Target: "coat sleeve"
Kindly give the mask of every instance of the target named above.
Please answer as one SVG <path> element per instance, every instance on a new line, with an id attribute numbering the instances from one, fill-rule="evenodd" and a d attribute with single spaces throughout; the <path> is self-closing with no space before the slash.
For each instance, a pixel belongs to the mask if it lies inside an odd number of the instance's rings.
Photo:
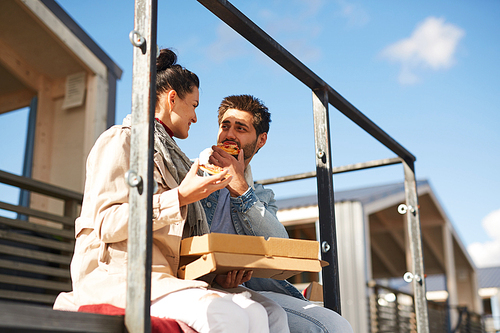
<path id="1" fill-rule="evenodd" d="M 128 239 L 128 229 L 129 207 L 128 200 L 129 188 L 125 180 L 125 173 L 129 170 L 130 148 L 130 129 L 117 126 L 103 133 L 94 146 L 87 161 L 87 175 L 85 195 L 92 195 L 92 207 L 87 207 L 93 211 L 94 228 L 102 241 L 106 243 L 119 242 Z M 185 209 L 179 209 L 177 188 L 173 188 L 154 195 L 153 200 L 153 205 L 159 213 L 154 219 L 153 228 L 157 229 L 169 224 L 180 222 L 185 218 Z"/>

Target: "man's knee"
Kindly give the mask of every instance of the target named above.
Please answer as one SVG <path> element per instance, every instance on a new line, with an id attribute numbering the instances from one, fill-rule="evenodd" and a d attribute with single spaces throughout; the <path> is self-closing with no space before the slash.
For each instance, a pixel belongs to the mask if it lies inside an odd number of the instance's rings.
<path id="1" fill-rule="evenodd" d="M 353 330 L 349 322 L 343 317 L 339 316 L 340 318 L 338 321 L 338 328 L 339 326 L 338 332 L 353 333 Z"/>
<path id="2" fill-rule="evenodd" d="M 271 332 L 275 331 L 276 332 L 288 332 L 288 316 L 285 310 L 278 304 L 271 300 L 262 304 L 265 308 L 267 312 L 269 323 L 270 329 L 271 327 Z"/>
<path id="3" fill-rule="evenodd" d="M 285 308 L 287 313 L 290 326 L 292 333 L 338 333 L 353 333 L 351 326 L 347 320 L 332 310 L 325 308 L 315 306 L 304 311 L 299 311 L 292 309 Z"/>

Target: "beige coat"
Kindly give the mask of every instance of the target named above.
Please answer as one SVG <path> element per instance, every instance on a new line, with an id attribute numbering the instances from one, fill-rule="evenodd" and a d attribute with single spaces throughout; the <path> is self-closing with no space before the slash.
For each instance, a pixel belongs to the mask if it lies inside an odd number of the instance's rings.
<path id="1" fill-rule="evenodd" d="M 75 310 L 81 305 L 106 303 L 125 308 L 126 297 L 127 245 L 129 208 L 128 201 L 129 187 L 125 182 L 124 175 L 129 169 L 130 145 L 130 127 L 120 126 L 113 126 L 99 137 L 91 151 L 87 160 L 86 181 L 81 215 L 75 222 L 76 245 L 71 267 L 73 291 L 69 293 L 60 293 L 54 305 L 54 309 Z M 153 300 L 174 291 L 195 287 L 207 288 L 206 282 L 176 279 L 179 262 L 180 243 L 183 233 L 187 208 L 179 206 L 177 184 L 166 168 L 160 155 L 154 154 L 154 176 L 159 188 L 153 198 L 153 234 L 151 299 Z"/>

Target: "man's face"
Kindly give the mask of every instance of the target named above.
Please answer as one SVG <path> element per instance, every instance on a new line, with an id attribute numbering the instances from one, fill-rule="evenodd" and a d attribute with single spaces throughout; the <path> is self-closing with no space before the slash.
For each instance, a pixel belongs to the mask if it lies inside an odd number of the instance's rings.
<path id="1" fill-rule="evenodd" d="M 265 143 L 267 139 L 267 133 L 262 133 L 257 137 L 256 131 L 253 125 L 253 117 L 252 113 L 235 109 L 228 109 L 224 114 L 221 122 L 219 125 L 219 129 L 217 142 L 220 143 L 228 141 L 232 141 L 236 143 L 240 149 L 243 149 L 244 153 L 244 160 L 248 163 L 254 155 Z"/>

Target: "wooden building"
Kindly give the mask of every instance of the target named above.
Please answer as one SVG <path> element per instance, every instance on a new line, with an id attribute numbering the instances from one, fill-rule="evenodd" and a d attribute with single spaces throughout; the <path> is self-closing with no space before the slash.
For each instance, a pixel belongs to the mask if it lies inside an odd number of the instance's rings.
<path id="1" fill-rule="evenodd" d="M 115 122 L 116 81 L 122 76 L 122 71 L 110 58 L 54 0 L 35 0 L 23 1 L 7 0 L 0 2 L 0 101 L 0 114 L 26 107 L 30 107 L 31 118 L 34 123 L 28 136 L 32 153 L 32 168 L 27 176 L 34 179 L 83 193 L 85 160 L 97 137 Z M 42 208 L 48 205 L 48 201 L 33 195 L 32 206 Z"/>
<path id="2" fill-rule="evenodd" d="M 405 202 L 404 184 L 400 183 L 339 192 L 335 192 L 335 204 L 342 311 L 342 315 L 348 319 L 355 332 L 369 332 L 370 309 L 368 300 L 373 290 L 367 285 L 371 283 L 386 284 L 395 279 L 402 281 L 405 273 L 412 271 L 408 266 L 409 248 L 407 230 L 404 216 L 398 212 L 398 206 Z M 426 275 L 442 274 L 446 276 L 447 300 L 449 307 L 464 306 L 477 313 L 482 313 L 482 304 L 478 292 L 478 278 L 475 266 L 428 182 L 421 180 L 418 184 L 418 195 L 425 271 Z M 313 195 L 278 201 L 278 218 L 286 227 L 291 237 L 295 238 L 316 239 L 318 218 L 317 195 Z M 306 276 L 295 281 L 303 283 L 320 277 Z M 456 311 L 450 311 L 450 323 L 456 322 L 458 315 Z"/>

